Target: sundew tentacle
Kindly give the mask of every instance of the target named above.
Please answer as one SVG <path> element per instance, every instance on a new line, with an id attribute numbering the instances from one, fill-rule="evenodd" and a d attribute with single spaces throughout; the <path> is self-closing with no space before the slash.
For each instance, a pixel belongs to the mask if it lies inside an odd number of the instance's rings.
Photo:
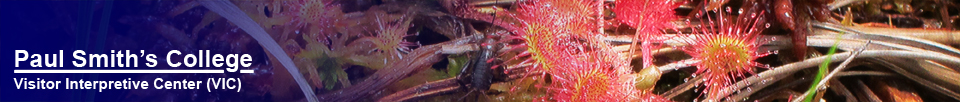
<path id="1" fill-rule="evenodd" d="M 616 19 L 622 23 L 634 28 L 638 30 L 637 31 L 634 37 L 641 42 L 641 48 L 643 67 L 646 68 L 651 67 L 653 60 L 651 52 L 656 46 L 651 42 L 659 42 L 656 38 L 662 35 L 661 29 L 673 29 L 670 21 L 678 19 L 678 16 L 674 15 L 673 9 L 678 7 L 681 3 L 674 2 L 673 0 L 616 0 L 616 5 L 613 10 L 617 15 Z M 630 47 L 636 46 L 636 43 L 632 43 Z M 631 49 L 631 53 L 633 52 L 632 47 Z"/>
<path id="2" fill-rule="evenodd" d="M 695 65 L 699 68 L 696 73 L 706 76 L 704 84 L 706 87 L 705 92 L 708 99 L 716 99 L 721 96 L 714 95 L 720 91 L 724 87 L 732 83 L 738 77 L 743 77 L 748 73 L 753 73 L 754 67 L 762 67 L 762 64 L 753 61 L 757 58 L 769 55 L 769 52 L 756 52 L 759 47 L 763 43 L 756 40 L 760 33 L 766 26 L 760 27 L 761 24 L 766 25 L 760 18 L 762 14 L 741 14 L 736 21 L 730 21 L 723 19 L 724 12 L 720 12 L 718 18 L 706 18 L 710 24 L 716 24 L 711 26 L 701 27 L 698 29 L 700 34 L 696 34 L 691 42 L 687 42 L 691 45 L 683 50 L 697 60 L 702 60 Z M 730 12 L 729 7 L 725 12 Z"/>
<path id="3" fill-rule="evenodd" d="M 626 58 L 622 58 L 616 51 L 612 51 L 610 45 L 601 39 L 604 35 L 595 30 L 600 26 L 596 24 L 597 19 L 593 18 L 596 13 L 593 9 L 599 6 L 594 3 L 602 1 L 578 0 L 536 0 L 520 3 L 518 19 L 521 24 L 520 30 L 515 31 L 525 42 L 527 50 L 520 55 L 529 55 L 534 67 L 529 68 L 528 70 L 545 72 L 552 81 L 544 87 L 551 95 L 542 100 L 563 101 L 631 101 L 652 100 L 647 96 L 652 94 L 645 94 L 635 88 L 634 76 L 630 75 L 632 71 Z"/>
<path id="4" fill-rule="evenodd" d="M 376 23 L 378 28 L 377 32 L 376 39 L 373 44 L 378 48 L 376 49 L 384 52 L 384 54 L 388 54 L 396 58 L 402 59 L 401 53 L 406 53 L 411 51 L 410 47 L 419 45 L 417 43 L 407 42 L 402 38 L 410 36 L 417 34 L 407 34 L 409 28 L 410 28 L 412 20 L 405 17 L 398 18 L 400 20 L 395 22 L 391 21 L 386 21 L 382 15 L 377 15 Z"/>

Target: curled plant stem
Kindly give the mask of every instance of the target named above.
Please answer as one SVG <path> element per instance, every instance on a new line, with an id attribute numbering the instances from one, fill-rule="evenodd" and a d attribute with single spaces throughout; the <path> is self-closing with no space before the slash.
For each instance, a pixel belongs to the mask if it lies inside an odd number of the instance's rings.
<path id="1" fill-rule="evenodd" d="M 297 67 L 296 67 L 291 59 L 275 40 L 258 24 L 254 21 L 236 6 L 229 1 L 225 0 L 212 0 L 210 1 L 199 1 L 199 3 L 208 9 L 222 16 L 239 27 L 253 38 L 265 49 L 279 61 L 287 70 L 297 83 L 299 87 L 303 93 L 306 97 L 307 101 L 314 102 L 318 101 L 316 97 L 309 97 L 314 95 L 313 89 L 308 85 L 306 79 L 300 73 Z"/>
<path id="2" fill-rule="evenodd" d="M 839 58 L 844 58 L 849 57 L 854 53 L 850 52 L 845 52 L 836 54 L 832 57 L 823 56 L 819 57 L 812 58 L 802 61 L 788 64 L 765 71 L 758 74 L 756 76 L 750 77 L 731 85 L 720 91 L 719 95 L 724 97 L 745 87 L 752 85 L 753 82 L 759 82 L 764 79 L 779 75 L 785 75 L 788 73 L 793 73 L 797 71 L 801 70 L 805 68 L 810 68 L 817 65 L 822 62 L 828 58 L 832 58 L 832 61 L 839 61 Z M 954 64 L 960 64 L 960 58 L 955 57 L 941 54 L 929 53 L 910 51 L 886 50 L 868 50 L 861 52 L 860 56 L 856 56 L 856 58 L 881 57 L 889 57 L 912 58 L 928 59 L 943 62 Z M 715 100 L 720 100 L 718 99 L 712 99 Z"/>
<path id="3" fill-rule="evenodd" d="M 458 91 L 462 88 L 456 81 L 456 78 L 449 78 L 440 80 L 426 83 L 415 86 L 395 93 L 384 97 L 378 100 L 378 102 L 390 102 L 407 101 L 411 101 L 416 99 L 430 97 Z"/>

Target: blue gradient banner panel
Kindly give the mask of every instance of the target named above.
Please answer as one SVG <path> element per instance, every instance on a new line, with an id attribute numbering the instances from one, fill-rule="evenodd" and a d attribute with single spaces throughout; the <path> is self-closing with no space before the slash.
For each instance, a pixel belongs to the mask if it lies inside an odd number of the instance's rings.
<path id="1" fill-rule="evenodd" d="M 851 102 L 872 101 L 907 102 L 960 102 L 960 21 L 960 0 L 0 0 L 0 81 L 0 102 L 60 102 L 64 101 L 119 102 L 675 102 L 740 102 Z"/>
<path id="2" fill-rule="evenodd" d="M 2 77 L 7 80 L 0 89 L 2 93 L 1 101 L 274 101 L 271 91 L 274 81 L 275 68 L 265 50 L 256 40 L 233 25 L 200 5 L 199 1 L 126 1 L 105 0 L 101 1 L 30 1 L 0 1 L 0 9 L 4 15 L 0 20 L 2 43 L 0 50 L 5 53 L 2 66 Z M 294 83 L 291 93 L 304 97 Z M 245 1 L 268 5 L 267 1 Z M 212 2 L 231 2 L 229 1 L 208 1 Z"/>

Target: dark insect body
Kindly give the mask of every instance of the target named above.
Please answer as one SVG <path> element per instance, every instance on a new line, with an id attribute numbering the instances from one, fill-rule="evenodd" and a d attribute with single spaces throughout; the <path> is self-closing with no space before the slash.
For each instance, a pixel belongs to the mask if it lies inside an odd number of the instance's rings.
<path id="1" fill-rule="evenodd" d="M 490 86 L 493 82 L 497 71 L 499 62 L 496 58 L 497 54 L 496 52 L 501 49 L 497 40 L 499 37 L 498 33 L 492 32 L 485 35 L 483 39 L 477 44 L 479 48 L 472 56 L 476 57 L 461 69 L 461 73 L 458 77 L 460 83 L 468 90 L 468 94 L 478 91 L 482 94 L 486 94 L 486 90 L 490 90 Z"/>
<path id="2" fill-rule="evenodd" d="M 488 27 L 481 33 L 474 33 L 477 34 L 483 34 L 482 38 L 476 43 L 479 49 L 473 54 L 474 59 L 472 60 L 466 65 L 461 70 L 461 74 L 457 76 L 459 81 L 468 91 L 468 95 L 473 93 L 477 91 L 482 95 L 486 95 L 487 90 L 489 90 L 491 85 L 495 79 L 495 75 L 504 75 L 502 74 L 494 74 L 500 72 L 495 69 L 498 69 L 500 63 L 497 59 L 497 51 L 501 50 L 501 45 L 499 43 L 500 36 L 505 34 L 507 32 L 503 32 L 495 30 L 498 27 Z M 493 13 L 493 18 L 496 18 L 496 12 Z M 479 99 L 479 94 L 476 99 Z M 475 29 L 470 31 L 476 31 Z M 459 99 L 463 101 L 463 98 Z"/>

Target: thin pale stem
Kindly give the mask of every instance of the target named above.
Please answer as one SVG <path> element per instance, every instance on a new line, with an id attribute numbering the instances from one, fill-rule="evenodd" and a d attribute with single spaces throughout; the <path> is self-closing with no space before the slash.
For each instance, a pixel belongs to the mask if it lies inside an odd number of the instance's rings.
<path id="1" fill-rule="evenodd" d="M 869 46 L 870 42 L 869 40 L 866 45 L 857 51 L 855 52 L 843 62 L 835 68 L 834 69 L 834 70 L 824 77 L 824 79 L 819 81 L 815 86 L 811 86 L 814 91 L 809 91 L 805 92 L 802 96 L 807 96 L 816 93 L 823 94 L 818 91 L 821 91 L 825 84 L 840 72 L 845 69 L 848 64 L 853 61 L 853 59 L 857 56 Z M 809 97 L 799 97 L 795 99 L 794 98 L 793 102 L 799 102 Z"/>
<path id="2" fill-rule="evenodd" d="M 253 38 L 265 49 L 279 61 L 282 66 L 291 74 L 305 96 L 307 96 L 307 101 L 314 102 L 319 100 L 315 97 L 309 97 L 314 95 L 313 89 L 308 85 L 306 80 L 295 65 L 291 59 L 275 40 L 258 24 L 235 5 L 226 0 L 213 0 L 209 1 L 199 1 L 199 3 L 208 9 L 222 16 L 239 27 Z"/>
<path id="3" fill-rule="evenodd" d="M 896 76 L 896 74 L 892 73 L 876 71 L 844 71 L 846 72 L 842 72 L 836 75 L 840 76 Z"/>
<path id="4" fill-rule="evenodd" d="M 429 82 L 412 87 L 395 93 L 384 97 L 378 100 L 378 102 L 391 102 L 412 101 L 418 99 L 427 97 L 431 97 L 454 92 L 459 91 L 462 87 L 456 82 L 456 78 L 448 78 L 445 79 Z"/>
<path id="5" fill-rule="evenodd" d="M 424 46 L 414 50 L 409 54 L 405 55 L 407 59 L 393 62 L 389 64 L 390 66 L 380 70 L 369 76 L 364 80 L 353 86 L 316 96 L 319 99 L 325 101 L 355 101 L 360 98 L 355 96 L 364 96 L 373 94 L 389 85 L 402 79 L 410 76 L 427 68 L 431 65 L 442 60 L 441 53 L 442 46 L 447 45 L 456 45 L 469 43 L 478 40 L 480 35 L 476 33 L 475 35 L 469 36 L 438 44 Z"/>
<path id="6" fill-rule="evenodd" d="M 836 9 L 841 7 L 844 6 L 854 3 L 864 1 L 862 0 L 839 0 L 835 1 L 829 4 L 828 5 L 829 10 L 836 10 Z"/>
<path id="7" fill-rule="evenodd" d="M 846 52 L 842 53 L 838 53 L 831 57 L 829 56 L 824 56 L 812 58 L 802 61 L 788 64 L 760 73 L 755 76 L 747 78 L 732 85 L 725 88 L 718 93 L 719 96 L 727 96 L 732 93 L 750 85 L 754 82 L 759 82 L 764 79 L 779 75 L 786 75 L 787 73 L 791 73 L 807 68 L 811 68 L 818 65 L 822 62 L 828 58 L 832 58 L 832 61 L 840 61 L 840 58 L 845 58 L 849 57 L 854 53 L 850 52 Z M 926 59 L 949 63 L 954 64 L 960 64 L 960 59 L 952 56 L 937 54 L 918 52 L 908 51 L 886 50 L 869 50 L 861 52 L 860 56 L 856 56 L 856 58 L 883 57 L 915 58 Z M 715 100 L 720 100 L 718 99 L 712 99 Z"/>
<path id="8" fill-rule="evenodd" d="M 949 55 L 960 56 L 960 50 L 950 46 L 942 44 L 940 43 L 957 44 L 956 42 L 960 42 L 960 36 L 955 36 L 960 33 L 960 32 L 952 31 L 929 30 L 911 29 L 876 28 L 866 27 L 843 26 L 829 23 L 813 23 L 813 27 L 823 28 L 821 29 L 815 29 L 813 34 L 824 35 L 831 35 L 836 34 L 839 32 L 844 32 L 849 33 L 842 36 L 845 38 L 852 39 L 867 39 L 876 41 L 895 42 L 898 44 L 910 46 L 944 53 Z"/>
<path id="9" fill-rule="evenodd" d="M 677 70 L 680 68 L 691 67 L 696 63 L 700 63 L 701 62 L 700 60 L 686 59 L 687 60 L 683 60 L 672 63 L 669 63 L 669 64 L 657 67 L 660 72 L 663 73 L 667 73 L 672 71 Z"/>
<path id="10" fill-rule="evenodd" d="M 920 85 L 924 86 L 935 92 L 937 92 L 956 99 L 960 99 L 960 94 L 959 94 L 947 87 L 945 87 L 937 83 L 941 83 L 943 82 L 936 82 L 936 83 L 931 81 L 926 78 L 912 72 L 908 71 L 909 70 L 917 68 L 924 68 L 917 64 L 925 62 L 916 61 L 908 58 L 875 58 L 870 60 L 872 60 L 888 67 L 893 71 L 898 73 L 903 76 L 916 82 Z M 939 74 L 935 71 L 931 73 L 918 73 L 921 74 L 926 74 L 939 75 L 936 77 L 947 77 L 956 78 L 960 76 L 956 75 L 943 74 Z M 952 86 L 960 86 L 960 84 L 955 84 L 955 82 Z M 901 61 L 887 61 L 890 60 L 899 60 Z M 955 80 L 947 80 L 950 81 L 957 81 Z M 949 82 L 943 84 L 950 84 Z M 935 80 L 935 78 L 929 78 Z M 957 87 L 950 87 L 953 88 Z"/>
<path id="11" fill-rule="evenodd" d="M 691 89 L 697 85 L 701 84 L 703 81 L 704 76 L 697 76 L 695 77 L 689 80 L 689 81 L 679 85 L 670 90 L 667 91 L 662 94 L 664 98 L 671 99 Z"/>

